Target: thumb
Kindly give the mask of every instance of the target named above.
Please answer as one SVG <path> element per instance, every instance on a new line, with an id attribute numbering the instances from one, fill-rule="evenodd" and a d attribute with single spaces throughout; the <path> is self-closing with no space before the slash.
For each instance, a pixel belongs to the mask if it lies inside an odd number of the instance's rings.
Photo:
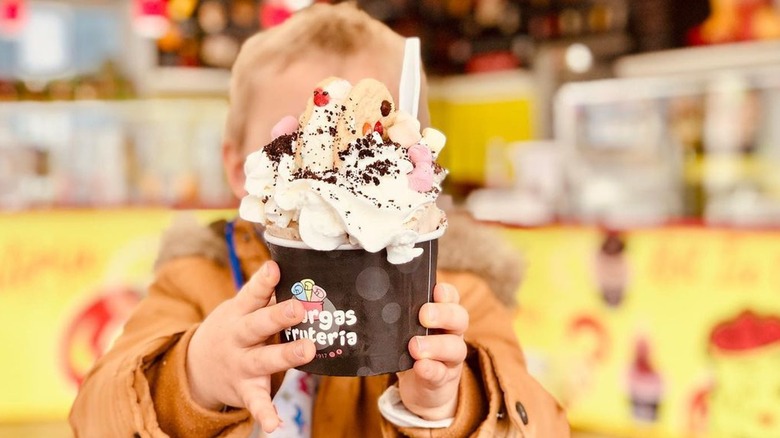
<path id="1" fill-rule="evenodd" d="M 278 265 L 273 261 L 269 260 L 262 265 L 260 269 L 252 275 L 247 283 L 242 287 L 237 296 L 237 298 L 240 308 L 246 313 L 250 313 L 258 309 L 268 306 L 274 294 L 274 289 L 280 278 L 280 273 Z"/>

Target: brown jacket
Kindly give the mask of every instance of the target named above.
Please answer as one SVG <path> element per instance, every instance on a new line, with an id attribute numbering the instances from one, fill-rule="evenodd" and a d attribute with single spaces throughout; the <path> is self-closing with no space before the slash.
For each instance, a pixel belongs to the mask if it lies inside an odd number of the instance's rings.
<path id="1" fill-rule="evenodd" d="M 185 357 L 189 340 L 200 322 L 220 303 L 236 294 L 227 263 L 227 250 L 220 230 L 211 230 L 191 224 L 178 224 L 164 238 L 154 283 L 111 350 L 98 361 L 85 380 L 74 403 L 69 419 L 77 437 L 245 437 L 252 431 L 252 420 L 245 409 L 222 412 L 209 411 L 194 403 L 189 393 L 185 370 Z M 519 265 L 491 238 L 463 219 L 453 218 L 449 230 L 441 240 L 438 281 L 451 283 L 457 287 L 470 314 L 470 326 L 465 336 L 469 351 L 461 382 L 455 422 L 449 427 L 440 429 L 398 428 L 385 421 L 378 410 L 377 399 L 392 381 L 390 376 L 354 378 L 322 377 L 315 401 L 311 438 L 366 437 L 537 437 L 546 438 L 569 437 L 569 429 L 564 412 L 553 399 L 526 371 L 523 356 L 515 338 L 510 307 L 517 285 Z M 250 224 L 238 220 L 235 235 L 236 248 L 245 275 L 254 272 L 269 256 L 267 249 L 256 237 Z M 276 389 L 281 381 L 281 374 L 273 377 Z"/>

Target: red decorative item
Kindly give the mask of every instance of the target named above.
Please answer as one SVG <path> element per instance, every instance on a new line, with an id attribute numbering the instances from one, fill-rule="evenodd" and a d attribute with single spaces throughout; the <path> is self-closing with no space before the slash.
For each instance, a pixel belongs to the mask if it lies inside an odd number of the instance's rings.
<path id="1" fill-rule="evenodd" d="M 331 3 L 331 0 L 263 0 L 260 9 L 260 15 L 259 20 L 262 28 L 269 28 L 281 24 L 296 12 L 315 3 Z"/>
<path id="2" fill-rule="evenodd" d="M 169 26 L 168 7 L 168 0 L 134 0 L 133 5 L 133 26 L 136 32 L 145 37 L 152 38 L 159 38 L 166 34 Z"/>
<path id="3" fill-rule="evenodd" d="M 260 21 L 262 28 L 269 28 L 280 24 L 287 20 L 292 15 L 292 11 L 286 6 L 284 1 L 276 0 L 265 0 L 261 6 L 260 11 Z"/>
<path id="4" fill-rule="evenodd" d="M 25 0 L 0 0 L 0 34 L 7 35 L 15 35 L 20 31 L 26 22 L 27 12 Z"/>
<path id="5" fill-rule="evenodd" d="M 60 366 L 70 382 L 76 386 L 80 385 L 84 377 L 95 360 L 106 352 L 114 339 L 121 332 L 121 328 L 129 317 L 131 312 L 141 299 L 141 294 L 133 288 L 125 285 L 115 287 L 106 287 L 97 294 L 70 318 L 60 345 Z"/>
<path id="6" fill-rule="evenodd" d="M 780 318 L 773 316 L 761 316 L 749 311 L 745 311 L 734 319 L 720 324 L 712 332 L 710 338 L 710 346 L 722 352 L 738 353 L 757 349 L 768 345 L 780 343 Z"/>
<path id="7" fill-rule="evenodd" d="M 135 2 L 138 14 L 144 16 L 156 16 L 167 17 L 167 0 L 137 0 Z"/>

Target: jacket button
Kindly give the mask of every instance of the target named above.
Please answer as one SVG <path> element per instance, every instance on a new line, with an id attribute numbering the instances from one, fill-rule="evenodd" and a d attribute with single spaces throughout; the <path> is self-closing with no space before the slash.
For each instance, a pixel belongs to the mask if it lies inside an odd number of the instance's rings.
<path id="1" fill-rule="evenodd" d="M 516 410 L 522 421 L 524 425 L 527 425 L 529 421 L 527 413 L 522 403 L 520 402 L 516 402 L 515 406 Z"/>

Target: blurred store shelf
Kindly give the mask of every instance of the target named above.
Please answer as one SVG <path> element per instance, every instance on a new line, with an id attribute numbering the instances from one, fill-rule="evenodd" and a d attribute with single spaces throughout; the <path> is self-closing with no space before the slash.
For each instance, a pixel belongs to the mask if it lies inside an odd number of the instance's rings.
<path id="1" fill-rule="evenodd" d="M 230 79 L 230 71 L 221 69 L 215 69 L 176 67 L 161 67 L 151 69 L 145 78 L 144 85 L 144 91 L 147 95 L 156 96 L 190 96 L 194 95 L 203 96 L 227 97 Z"/>

